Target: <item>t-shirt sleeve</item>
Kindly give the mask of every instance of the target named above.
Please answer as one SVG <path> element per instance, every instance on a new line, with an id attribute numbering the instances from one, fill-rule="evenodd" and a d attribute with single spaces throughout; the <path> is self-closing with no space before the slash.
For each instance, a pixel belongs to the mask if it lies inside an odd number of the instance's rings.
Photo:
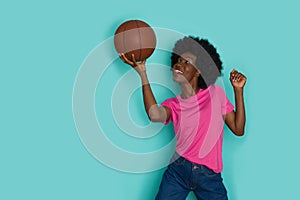
<path id="1" fill-rule="evenodd" d="M 217 86 L 217 89 L 221 103 L 222 116 L 223 115 L 225 115 L 233 111 L 234 109 L 234 105 L 231 103 L 223 89 L 219 86 Z"/>
<path id="2" fill-rule="evenodd" d="M 165 119 L 167 120 L 162 123 L 164 124 L 168 124 L 171 120 L 172 122 L 172 111 L 173 113 L 172 104 L 172 99 L 169 99 L 165 100 L 165 101 L 161 103 L 161 106 L 169 108 L 171 111 L 171 113 L 168 119 Z"/>
<path id="3" fill-rule="evenodd" d="M 226 95 L 225 96 L 225 102 L 222 108 L 222 114 L 225 115 L 233 111 L 234 110 L 234 106 L 233 105 L 230 101 Z"/>

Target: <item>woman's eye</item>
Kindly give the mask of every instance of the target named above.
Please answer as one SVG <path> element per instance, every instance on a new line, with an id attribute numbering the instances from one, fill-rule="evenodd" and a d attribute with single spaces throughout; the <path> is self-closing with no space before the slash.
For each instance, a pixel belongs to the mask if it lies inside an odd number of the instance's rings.
<path id="1" fill-rule="evenodd" d="M 186 64 L 190 64 L 190 61 L 186 60 L 185 62 Z"/>

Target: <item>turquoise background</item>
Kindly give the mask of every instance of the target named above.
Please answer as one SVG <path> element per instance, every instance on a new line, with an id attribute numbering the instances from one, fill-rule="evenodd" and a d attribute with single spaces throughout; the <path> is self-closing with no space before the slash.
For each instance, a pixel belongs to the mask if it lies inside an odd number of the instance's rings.
<path id="1" fill-rule="evenodd" d="M 230 99 L 234 100 L 231 87 L 228 80 L 228 75 L 232 68 L 236 68 L 246 74 L 248 80 L 245 90 L 247 117 L 246 136 L 237 138 L 226 129 L 224 135 L 224 182 L 228 190 L 230 199 L 235 200 L 270 199 L 300 199 L 298 181 L 300 177 L 298 171 L 300 167 L 299 156 L 299 105 L 300 99 L 298 85 L 299 67 L 298 56 L 300 40 L 299 17 L 299 4 L 296 0 L 278 1 L 237 1 L 147 1 L 33 1 L 28 1 L 1 1 L 0 6 L 0 134 L 0 199 L 120 199 L 141 200 L 153 199 L 157 191 L 164 169 L 148 173 L 136 174 L 122 172 L 109 168 L 97 160 L 89 153 L 81 142 L 74 123 L 72 111 L 72 92 L 77 73 L 83 61 L 96 46 L 113 35 L 116 28 L 120 23 L 128 19 L 141 19 L 153 26 L 171 29 L 187 34 L 196 35 L 207 38 L 216 45 L 224 63 L 224 82 L 226 91 Z M 151 138 L 152 143 L 147 146 L 147 139 L 143 140 L 143 145 L 135 138 L 119 140 L 118 131 L 109 136 L 113 142 L 135 151 L 144 152 L 158 147 L 171 139 L 171 127 L 166 127 L 165 134 L 154 136 L 163 140 Z M 129 107 L 133 119 L 138 119 L 139 124 L 148 124 L 147 119 L 134 105 L 142 106 L 140 92 L 136 91 L 130 100 Z M 167 96 L 171 93 L 159 87 L 154 87 L 155 94 L 163 101 L 160 91 Z M 99 86 L 95 98 L 100 101 L 102 92 L 109 92 Z M 104 84 L 111 85 L 115 83 L 113 78 L 104 77 Z M 98 119 L 103 119 L 102 123 L 109 124 L 101 112 L 97 112 Z M 160 60 L 158 51 L 149 60 Z M 120 62 L 123 68 L 120 72 L 130 70 Z M 97 111 L 101 110 L 101 104 L 96 104 Z M 188 199 L 195 199 L 192 193 Z M 137 146 L 131 146 L 135 141 Z"/>

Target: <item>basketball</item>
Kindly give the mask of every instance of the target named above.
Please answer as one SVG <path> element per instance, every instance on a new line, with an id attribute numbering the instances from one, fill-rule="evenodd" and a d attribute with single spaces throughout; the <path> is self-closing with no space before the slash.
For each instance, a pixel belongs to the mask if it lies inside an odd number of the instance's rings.
<path id="1" fill-rule="evenodd" d="M 136 61 L 142 61 L 146 59 L 151 56 L 155 49 L 156 45 L 156 38 L 154 30 L 146 23 L 142 21 L 138 20 L 130 20 L 121 24 L 117 29 L 114 35 L 114 43 L 117 53 L 123 53 L 128 59 L 132 61 L 132 55 L 133 53 Z"/>

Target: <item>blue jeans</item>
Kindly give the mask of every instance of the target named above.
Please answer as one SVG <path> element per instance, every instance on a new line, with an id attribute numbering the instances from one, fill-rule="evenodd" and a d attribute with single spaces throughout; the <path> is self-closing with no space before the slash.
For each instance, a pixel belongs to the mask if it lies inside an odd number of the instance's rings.
<path id="1" fill-rule="evenodd" d="M 157 196 L 156 195 L 156 200 L 184 200 L 187 196 L 190 191 L 193 191 L 199 200 L 227 200 L 227 192 L 225 187 L 222 181 L 221 173 L 216 173 L 212 170 L 203 165 L 193 163 L 189 161 L 182 157 L 179 157 L 178 159 L 170 163 L 168 167 L 163 176 Z"/>

